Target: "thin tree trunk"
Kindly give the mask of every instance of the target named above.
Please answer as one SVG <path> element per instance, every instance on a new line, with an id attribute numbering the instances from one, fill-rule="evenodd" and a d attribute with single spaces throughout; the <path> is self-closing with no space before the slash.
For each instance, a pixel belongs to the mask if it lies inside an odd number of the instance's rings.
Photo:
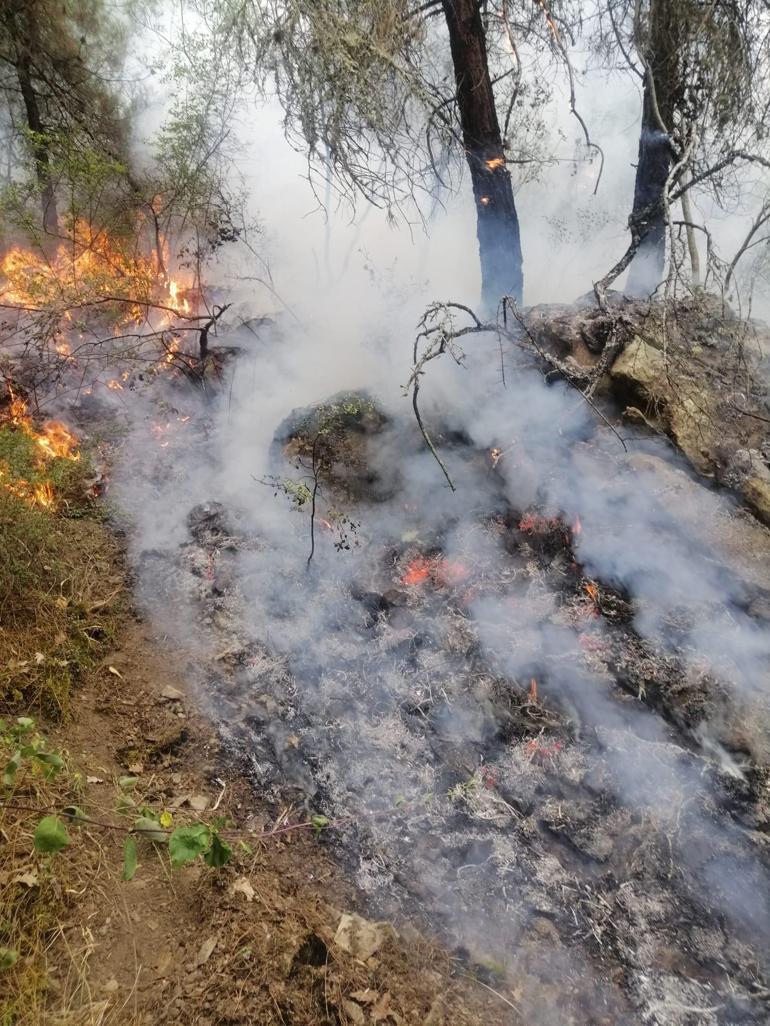
<path id="1" fill-rule="evenodd" d="M 36 14 L 32 4 L 27 5 L 23 0 L 21 5 L 13 5 L 4 12 L 4 20 L 12 38 L 15 52 L 14 65 L 24 108 L 28 128 L 31 134 L 31 144 L 36 176 L 40 190 L 44 229 L 47 234 L 58 235 L 58 218 L 55 193 L 51 171 L 50 149 L 38 98 L 33 81 L 32 56 L 38 49 Z"/>
<path id="2" fill-rule="evenodd" d="M 669 0 L 649 0 L 646 38 L 639 51 L 645 68 L 642 117 L 632 216 L 638 220 L 636 226 L 640 236 L 640 244 L 629 270 L 626 291 L 633 295 L 650 295 L 664 278 L 666 255 L 666 217 L 663 203 L 665 186 L 672 164 L 673 153 L 670 135 L 674 110 L 678 101 L 677 50 L 681 26 Z M 639 220 L 641 212 L 650 208 L 652 212 Z"/>
<path id="3" fill-rule="evenodd" d="M 30 72 L 30 59 L 26 55 L 19 58 L 16 64 L 17 75 L 25 109 L 28 127 L 32 135 L 32 148 L 36 174 L 40 190 L 44 229 L 47 234 L 58 235 L 58 218 L 55 194 L 51 174 L 49 149 Z"/>
<path id="4" fill-rule="evenodd" d="M 523 280 L 520 230 L 510 175 L 506 167 L 501 134 L 488 64 L 486 41 L 479 0 L 442 0 L 449 36 L 463 140 L 471 176 L 477 216 L 477 228 L 482 284 L 482 305 L 487 312 L 494 311 L 504 294 L 510 295 L 521 304 L 523 293 Z"/>

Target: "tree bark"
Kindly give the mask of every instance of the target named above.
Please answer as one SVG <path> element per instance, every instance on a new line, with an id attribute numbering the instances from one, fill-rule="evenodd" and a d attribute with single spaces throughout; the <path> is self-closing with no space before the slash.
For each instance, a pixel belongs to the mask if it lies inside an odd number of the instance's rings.
<path id="1" fill-rule="evenodd" d="M 523 280 L 520 229 L 514 198 L 510 173 L 507 169 L 488 62 L 486 41 L 479 0 L 443 0 L 443 8 L 448 29 L 462 136 L 471 177 L 477 217 L 477 228 L 482 284 L 482 305 L 486 312 L 493 313 L 504 294 L 511 295 L 520 305 L 523 294 Z"/>
<path id="2" fill-rule="evenodd" d="M 32 137 L 32 152 L 38 184 L 40 190 L 44 229 L 47 234 L 58 235 L 58 218 L 55 193 L 51 171 L 50 148 L 46 136 L 46 130 L 33 78 L 32 56 L 39 48 L 35 19 L 36 14 L 31 3 L 27 4 L 22 0 L 21 5 L 12 4 L 4 12 L 4 20 L 13 42 L 15 71 L 24 108 L 27 125 Z"/>
<path id="3" fill-rule="evenodd" d="M 650 0 L 648 11 L 648 28 L 641 54 L 646 71 L 644 82 L 641 127 L 632 214 L 640 237 L 640 244 L 629 270 L 626 291 L 633 295 L 650 295 L 664 278 L 666 255 L 666 219 L 664 205 L 664 189 L 672 165 L 673 153 L 671 138 L 672 122 L 680 92 L 677 70 L 677 49 L 682 26 L 670 0 Z M 645 217 L 640 216 L 645 209 L 651 210 Z"/>

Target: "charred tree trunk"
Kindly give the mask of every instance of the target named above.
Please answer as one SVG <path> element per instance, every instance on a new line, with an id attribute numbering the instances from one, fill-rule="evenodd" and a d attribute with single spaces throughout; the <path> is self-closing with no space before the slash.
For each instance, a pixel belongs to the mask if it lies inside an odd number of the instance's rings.
<path id="1" fill-rule="evenodd" d="M 523 293 L 523 281 L 520 230 L 510 175 L 506 167 L 501 134 L 488 64 L 486 41 L 479 0 L 442 0 L 449 36 L 463 140 L 472 182 L 477 218 L 477 227 L 482 283 L 482 305 L 488 311 L 494 311 L 503 295 L 511 295 L 521 304 Z"/>
<path id="2" fill-rule="evenodd" d="M 682 26 L 669 0 L 650 0 L 646 38 L 642 53 L 645 69 L 641 126 L 632 215 L 640 240 L 637 252 L 630 266 L 626 291 L 633 295 L 650 295 L 664 278 L 666 255 L 666 218 L 664 206 L 664 193 L 674 154 L 671 137 L 672 123 L 680 92 L 678 77 L 677 51 Z"/>
<path id="3" fill-rule="evenodd" d="M 669 136 L 661 130 L 652 111 L 652 99 L 645 83 L 642 120 L 632 216 L 635 220 L 640 239 L 639 247 L 630 266 L 626 291 L 633 296 L 650 295 L 663 279 L 665 270 L 666 248 L 666 223 L 663 198 L 672 158 Z"/>

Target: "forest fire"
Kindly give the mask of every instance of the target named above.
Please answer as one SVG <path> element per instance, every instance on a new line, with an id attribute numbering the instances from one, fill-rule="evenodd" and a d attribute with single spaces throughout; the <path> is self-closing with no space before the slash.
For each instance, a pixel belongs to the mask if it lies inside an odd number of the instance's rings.
<path id="1" fill-rule="evenodd" d="M 5 304 L 26 312 L 57 311 L 65 321 L 71 321 L 73 310 L 99 306 L 110 308 L 116 331 L 127 324 L 141 322 L 151 307 L 159 308 L 169 320 L 175 315 L 184 316 L 190 314 L 190 304 L 183 294 L 184 286 L 166 273 L 164 263 L 154 251 L 148 256 L 139 252 L 128 240 L 112 238 L 103 231 L 98 231 L 79 219 L 72 228 L 72 240 L 61 244 L 52 256 L 17 246 L 7 251 L 0 261 L 0 296 Z M 53 347 L 60 356 L 69 357 L 72 351 L 68 343 L 60 341 Z"/>
<path id="2" fill-rule="evenodd" d="M 35 443 L 36 461 L 37 469 L 45 473 L 47 461 L 51 459 L 63 459 L 75 462 L 80 460 L 76 437 L 63 423 L 53 420 L 46 421 L 40 430 L 36 429 L 27 411 L 27 402 L 17 397 L 12 399 L 6 421 L 25 435 Z M 34 506 L 49 508 L 54 504 L 55 499 L 53 486 L 50 480 L 30 481 L 12 474 L 7 466 L 0 465 L 0 484 L 5 491 Z"/>
<path id="3" fill-rule="evenodd" d="M 505 158 L 501 156 L 491 158 L 485 161 L 486 166 L 490 171 L 494 171 L 504 166 L 505 164 Z"/>

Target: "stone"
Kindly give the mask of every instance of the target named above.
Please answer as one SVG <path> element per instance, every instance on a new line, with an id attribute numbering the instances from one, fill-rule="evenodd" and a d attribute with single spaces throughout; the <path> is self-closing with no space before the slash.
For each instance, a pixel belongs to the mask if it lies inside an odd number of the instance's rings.
<path id="1" fill-rule="evenodd" d="M 334 943 L 360 961 L 365 962 L 381 949 L 386 942 L 397 939 L 397 933 L 391 923 L 383 921 L 379 922 L 372 922 L 356 914 L 342 914 L 334 938 Z"/>

